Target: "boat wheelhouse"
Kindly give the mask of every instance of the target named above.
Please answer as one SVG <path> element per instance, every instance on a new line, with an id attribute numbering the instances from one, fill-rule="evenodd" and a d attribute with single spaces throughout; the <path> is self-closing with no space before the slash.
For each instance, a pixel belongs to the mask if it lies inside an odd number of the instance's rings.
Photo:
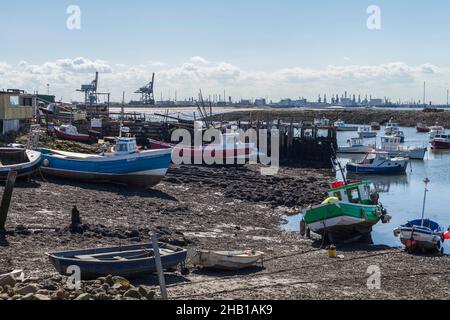
<path id="1" fill-rule="evenodd" d="M 401 138 L 394 136 L 382 136 L 381 139 L 381 151 L 388 152 L 390 157 L 406 157 L 410 159 L 423 160 L 427 151 L 427 147 L 423 146 L 401 146 Z"/>
<path id="2" fill-rule="evenodd" d="M 377 137 L 377 132 L 373 131 L 371 127 L 372 126 L 361 126 L 360 128 L 359 126 L 358 134 L 360 138 L 373 138 Z"/>
<path id="3" fill-rule="evenodd" d="M 360 239 L 365 235 L 370 235 L 373 226 L 381 220 L 385 223 L 389 221 L 386 211 L 378 201 L 378 194 L 372 190 L 370 182 L 354 182 L 346 184 L 342 182 L 338 182 L 333 184 L 327 192 L 329 197 L 321 204 L 307 209 L 304 213 L 303 222 L 309 230 L 328 238 L 332 242 L 351 239 Z"/>
<path id="4" fill-rule="evenodd" d="M 409 160 L 408 158 L 399 157 L 395 158 L 390 158 L 389 153 L 382 151 L 373 151 L 368 153 L 362 161 L 356 163 L 352 162 L 348 163 L 346 167 L 349 173 L 360 174 L 402 174 L 406 173 L 406 170 Z"/>
<path id="5" fill-rule="evenodd" d="M 352 138 L 347 141 L 347 145 L 345 146 L 339 146 L 337 152 L 337 153 L 358 154 L 365 154 L 371 151 L 372 150 L 372 146 L 367 146 L 363 144 L 363 140 L 360 138 Z"/>

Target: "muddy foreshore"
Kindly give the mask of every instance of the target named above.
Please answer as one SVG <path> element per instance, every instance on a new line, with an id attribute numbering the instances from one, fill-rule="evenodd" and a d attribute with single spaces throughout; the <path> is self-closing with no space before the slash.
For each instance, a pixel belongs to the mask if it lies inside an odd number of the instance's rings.
<path id="1" fill-rule="evenodd" d="M 402 126 L 409 127 L 413 127 L 420 122 L 428 124 L 430 126 L 437 122 L 442 125 L 448 128 L 450 127 L 450 111 L 446 110 L 441 112 L 427 112 L 415 110 L 376 109 L 368 109 L 362 108 L 335 110 L 313 110 L 291 109 L 273 109 L 269 109 L 250 111 L 238 111 L 214 116 L 213 119 L 227 121 L 234 121 L 238 119 L 242 121 L 270 120 L 299 121 L 312 121 L 316 118 L 326 117 L 333 122 L 339 119 L 343 120 L 348 123 L 355 124 L 369 124 L 372 122 L 378 122 L 382 124 L 386 123 L 392 118 Z"/>
<path id="2" fill-rule="evenodd" d="M 338 246 L 339 259 L 328 258 L 327 251 L 320 248 L 321 243 L 301 237 L 299 233 L 283 231 L 280 226 L 283 214 L 292 214 L 309 205 L 322 201 L 333 172 L 325 170 L 295 169 L 283 169 L 274 177 L 261 176 L 257 167 L 233 168 L 211 168 L 183 166 L 172 168 L 162 183 L 152 190 L 135 190 L 123 186 L 86 184 L 59 180 L 48 180 L 38 177 L 29 182 L 19 182 L 15 189 L 7 223 L 7 233 L 0 247 L 0 274 L 16 269 L 25 270 L 25 282 L 4 284 L 0 291 L 0 299 L 79 299 L 152 299 L 159 296 L 156 276 L 133 280 L 131 284 L 124 279 L 109 277 L 87 282 L 77 291 L 70 291 L 66 285 L 66 278 L 57 274 L 44 253 L 62 250 L 144 242 L 149 242 L 148 231 L 156 231 L 162 241 L 185 247 L 191 252 L 196 249 L 221 249 L 228 250 L 251 249 L 264 251 L 267 255 L 263 268 L 238 272 L 221 272 L 196 269 L 189 262 L 190 274 L 182 275 L 179 270 L 167 274 L 168 290 L 170 299 L 450 299 L 450 281 L 447 275 L 450 270 L 448 257 L 411 256 L 399 249 L 375 246 Z M 382 276 L 380 290 L 369 290 L 367 286 L 368 277 L 367 268 L 372 265 L 379 266 Z M 75 234 L 70 231 L 71 209 L 75 204 L 79 209 L 83 224 L 83 233 Z"/>

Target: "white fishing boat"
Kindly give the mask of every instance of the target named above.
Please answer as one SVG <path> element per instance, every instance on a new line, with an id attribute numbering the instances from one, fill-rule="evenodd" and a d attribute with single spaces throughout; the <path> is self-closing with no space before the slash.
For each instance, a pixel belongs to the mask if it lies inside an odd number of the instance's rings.
<path id="1" fill-rule="evenodd" d="M 410 159 L 419 160 L 423 160 L 427 151 L 427 147 L 421 146 L 401 146 L 401 138 L 394 136 L 382 136 L 381 139 L 381 147 L 380 151 L 388 152 L 390 157 L 405 157 Z"/>
<path id="2" fill-rule="evenodd" d="M 434 126 L 430 127 L 430 129 L 429 138 L 430 142 L 434 140 L 437 135 L 441 135 L 446 133 L 445 128 L 441 126 L 437 123 Z"/>
<path id="3" fill-rule="evenodd" d="M 195 253 L 191 261 L 194 265 L 209 268 L 229 270 L 237 270 L 252 267 L 262 267 L 263 264 L 264 254 L 263 252 L 249 250 L 245 251 L 212 251 L 200 250 Z"/>
<path id="4" fill-rule="evenodd" d="M 372 130 L 371 126 L 360 126 L 358 132 L 359 137 L 363 139 L 366 138 L 373 138 L 377 137 L 377 132 Z"/>
<path id="5" fill-rule="evenodd" d="M 356 154 L 365 154 L 373 150 L 373 146 L 365 145 L 363 144 L 363 140 L 360 138 L 352 138 L 347 141 L 347 145 L 345 146 L 339 146 L 337 152 L 337 153 Z"/>
<path id="6" fill-rule="evenodd" d="M 335 127 L 337 131 L 358 131 L 358 126 L 349 125 L 344 122 L 345 121 L 339 120 L 334 123 L 334 127 Z"/>

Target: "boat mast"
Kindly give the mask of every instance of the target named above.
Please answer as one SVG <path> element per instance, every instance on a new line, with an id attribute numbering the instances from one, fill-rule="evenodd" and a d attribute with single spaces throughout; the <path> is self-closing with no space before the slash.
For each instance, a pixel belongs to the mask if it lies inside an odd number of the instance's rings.
<path id="1" fill-rule="evenodd" d="M 123 92 L 123 97 L 122 102 L 121 113 L 120 130 L 119 137 L 122 138 L 122 131 L 124 119 L 124 114 L 125 98 L 125 92 Z"/>
<path id="2" fill-rule="evenodd" d="M 421 226 L 425 225 L 424 224 L 424 219 L 425 209 L 427 192 L 428 192 L 427 186 L 430 181 L 428 178 L 425 178 L 424 181 L 425 185 L 424 198 L 423 202 L 422 219 Z"/>

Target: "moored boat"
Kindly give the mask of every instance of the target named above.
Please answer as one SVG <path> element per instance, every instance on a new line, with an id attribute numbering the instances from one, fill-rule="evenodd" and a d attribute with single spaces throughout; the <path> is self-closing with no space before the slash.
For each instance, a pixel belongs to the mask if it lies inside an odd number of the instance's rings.
<path id="1" fill-rule="evenodd" d="M 48 253 L 50 261 L 59 273 L 66 275 L 68 267 L 75 266 L 80 268 L 82 279 L 94 279 L 98 277 L 109 275 L 127 277 L 133 278 L 155 273 L 156 269 L 155 257 L 152 243 L 147 244 L 142 244 L 91 249 Z M 187 250 L 164 243 L 159 243 L 160 254 L 163 269 L 167 269 L 175 267 L 185 261 L 187 257 Z"/>
<path id="2" fill-rule="evenodd" d="M 336 128 L 336 131 L 358 131 L 358 126 L 349 125 L 345 123 L 345 122 L 339 119 L 339 120 L 334 123 L 334 127 Z"/>
<path id="3" fill-rule="evenodd" d="M 17 171 L 17 177 L 20 178 L 28 177 L 34 173 L 39 169 L 41 165 L 43 160 L 41 152 L 27 149 L 23 148 L 12 148 L 7 147 L 3 148 L 0 148 L 0 180 L 5 180 L 11 171 Z"/>
<path id="4" fill-rule="evenodd" d="M 371 190 L 370 182 L 353 182 L 347 183 L 340 182 L 332 184 L 328 192 L 329 198 L 325 200 L 322 204 L 308 208 L 303 213 L 304 215 L 302 223 L 313 232 L 328 238 L 331 242 L 344 241 L 351 239 L 359 239 L 366 235 L 370 235 L 373 226 L 380 221 L 387 223 L 390 219 L 386 211 L 379 202 L 379 195 Z"/>
<path id="5" fill-rule="evenodd" d="M 90 182 L 105 182 L 125 184 L 148 188 L 155 186 L 163 179 L 167 172 L 171 162 L 171 155 L 172 149 L 137 151 L 136 138 L 118 138 L 116 144 L 114 153 L 107 153 L 102 155 L 74 153 L 44 149 L 40 149 L 43 155 L 44 160 L 42 170 L 46 174 L 57 177 Z"/>
<path id="6" fill-rule="evenodd" d="M 364 145 L 362 139 L 358 138 L 352 138 L 347 141 L 348 145 L 346 146 L 339 146 L 337 150 L 337 153 L 348 154 L 365 154 L 369 152 L 374 148 L 371 146 Z"/>
<path id="7" fill-rule="evenodd" d="M 373 138 L 377 137 L 377 132 L 373 131 L 370 126 L 360 126 L 358 132 L 359 137 L 363 139 L 366 138 Z"/>
<path id="8" fill-rule="evenodd" d="M 436 134 L 431 143 L 433 149 L 450 149 L 450 135 L 448 134 Z"/>
<path id="9" fill-rule="evenodd" d="M 378 174 L 382 175 L 387 174 L 402 174 L 406 173 L 406 170 L 409 160 L 408 158 L 399 157 L 397 158 L 390 158 L 388 152 L 380 151 L 372 151 L 366 155 L 364 159 L 360 162 L 355 163 L 353 162 L 348 163 L 346 168 L 349 173 L 358 174 Z"/>
<path id="10" fill-rule="evenodd" d="M 423 251 L 433 251 L 440 254 L 444 253 L 443 243 L 448 234 L 445 236 L 444 230 L 438 223 L 429 219 L 425 219 L 425 207 L 428 190 L 429 178 L 424 178 L 425 188 L 421 219 L 410 221 L 394 230 L 394 235 L 399 236 L 401 241 L 405 245 L 407 252 L 413 253 L 420 249 Z"/>
<path id="11" fill-rule="evenodd" d="M 262 252 L 250 250 L 242 251 L 212 251 L 200 250 L 195 253 L 191 260 L 194 265 L 201 266 L 207 268 L 221 269 L 228 270 L 238 270 L 246 268 L 262 266 L 263 265 L 264 253 Z"/>
<path id="12" fill-rule="evenodd" d="M 436 136 L 437 135 L 445 134 L 445 128 L 441 126 L 437 123 L 435 123 L 435 125 L 431 127 L 430 126 L 429 138 L 431 142 Z"/>
<path id="13" fill-rule="evenodd" d="M 87 142 L 90 140 L 90 136 L 87 134 L 80 134 L 75 126 L 71 125 L 62 125 L 58 127 L 55 127 L 54 130 L 55 134 L 59 139 L 68 140 L 82 142 Z"/>
<path id="14" fill-rule="evenodd" d="M 425 124 L 423 123 L 418 123 L 416 127 L 416 131 L 419 133 L 426 133 L 430 132 L 431 129 Z"/>
<path id="15" fill-rule="evenodd" d="M 150 147 L 153 148 L 162 149 L 173 148 L 172 153 L 174 157 L 179 157 L 191 163 L 220 164 L 239 164 L 241 161 L 244 165 L 251 157 L 257 157 L 258 153 L 257 146 L 253 143 L 244 143 L 239 140 L 239 134 L 235 133 L 226 133 L 222 135 L 222 141 L 201 146 L 185 146 L 180 144 L 178 145 L 157 141 L 158 140 L 149 139 Z"/>
<path id="16" fill-rule="evenodd" d="M 390 157 L 405 157 L 410 159 L 419 160 L 424 160 L 427 151 L 427 147 L 421 146 L 401 146 L 401 138 L 393 136 L 382 136 L 381 139 L 381 147 L 380 151 L 388 152 Z"/>
<path id="17" fill-rule="evenodd" d="M 380 123 L 376 122 L 372 122 L 371 124 L 371 128 L 373 131 L 377 131 L 381 130 L 381 126 Z"/>

